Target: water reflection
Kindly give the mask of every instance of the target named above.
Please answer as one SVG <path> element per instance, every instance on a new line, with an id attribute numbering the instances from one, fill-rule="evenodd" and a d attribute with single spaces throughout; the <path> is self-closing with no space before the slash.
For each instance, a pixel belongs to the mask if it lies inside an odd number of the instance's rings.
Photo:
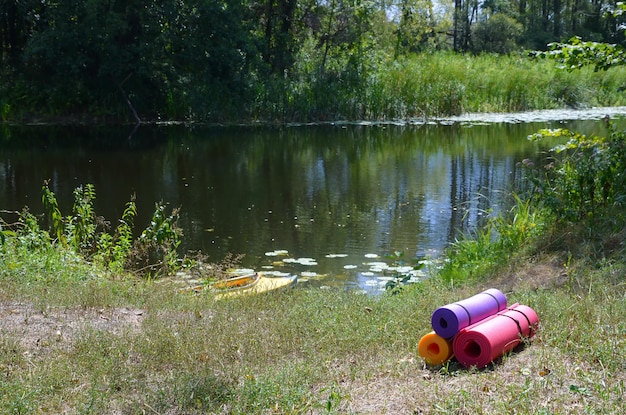
<path id="1" fill-rule="evenodd" d="M 74 187 L 93 182 L 97 191 L 96 212 L 113 222 L 120 217 L 125 203 L 135 193 L 139 210 L 138 227 L 144 228 L 158 200 L 182 209 L 181 223 L 185 232 L 184 250 L 200 250 L 217 262 L 228 253 L 245 253 L 243 266 L 270 271 L 297 273 L 314 284 L 359 286 L 368 290 L 385 282 L 370 267 L 371 255 L 385 256 L 398 250 L 409 260 L 436 256 L 460 233 L 481 225 L 489 211 L 497 210 L 506 204 L 505 194 L 521 174 L 518 162 L 525 158 L 541 158 L 539 145 L 526 140 L 527 135 L 555 123 L 478 125 L 336 125 L 275 128 L 188 128 L 178 127 L 140 128 L 131 141 L 127 140 L 128 132 L 123 129 L 39 127 L 5 129 L 0 155 L 0 209 L 18 210 L 27 204 L 34 213 L 41 213 L 40 188 L 45 179 L 59 198 L 62 213 L 69 215 Z M 281 259 L 314 258 L 313 264 Z M 575 128 L 596 129 L 597 123 L 581 124 Z M 289 251 L 287 256 L 265 255 L 277 250 Z"/>

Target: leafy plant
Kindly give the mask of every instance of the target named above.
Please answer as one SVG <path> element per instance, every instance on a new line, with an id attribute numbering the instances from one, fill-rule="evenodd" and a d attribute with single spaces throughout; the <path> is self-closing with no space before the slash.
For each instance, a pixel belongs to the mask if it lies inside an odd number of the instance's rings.
<path id="1" fill-rule="evenodd" d="M 394 269 L 391 280 L 387 281 L 385 285 L 385 290 L 393 295 L 400 293 L 407 284 L 409 284 L 413 274 L 409 272 L 400 271 L 405 264 L 404 258 L 404 252 L 400 251 L 396 251 L 392 254 L 387 256 L 387 258 L 393 260 L 391 268 Z M 412 270 L 421 270 L 426 265 L 418 260 L 414 260 L 414 265 L 412 266 Z"/>
<path id="2" fill-rule="evenodd" d="M 137 214 L 137 208 L 133 197 L 126 205 L 118 224 L 113 233 L 108 233 L 105 227 L 106 222 L 96 216 L 94 206 L 96 195 L 94 186 L 90 184 L 78 187 L 73 191 L 74 199 L 72 215 L 66 217 L 62 215 L 55 195 L 45 183 L 42 189 L 42 200 L 49 218 L 51 231 L 61 243 L 87 259 L 93 258 L 97 262 L 107 267 L 114 272 L 128 270 L 152 275 L 174 271 L 180 267 L 177 250 L 181 242 L 182 231 L 177 225 L 178 209 L 174 209 L 170 215 L 166 214 L 166 207 L 162 202 L 155 205 L 155 210 L 150 223 L 137 239 L 135 236 L 135 221 Z M 26 234 L 40 235 L 40 231 L 35 217 L 29 214 L 22 217 Z M 43 237 L 36 237 L 36 241 L 43 241 Z"/>
<path id="3" fill-rule="evenodd" d="M 20 214 L 19 223 L 21 225 L 16 233 L 20 244 L 24 245 L 29 249 L 38 249 L 50 245 L 51 241 L 50 235 L 47 231 L 40 229 L 37 218 L 25 207 Z"/>
<path id="4" fill-rule="evenodd" d="M 60 243 L 64 246 L 66 245 L 66 240 L 64 232 L 65 230 L 65 225 L 64 220 L 59 208 L 55 194 L 49 189 L 48 182 L 44 182 L 42 189 L 42 202 L 49 219 L 52 232 Z"/>
<path id="5" fill-rule="evenodd" d="M 67 229 L 68 235 L 68 239 L 74 248 L 82 250 L 90 250 L 93 246 L 97 226 L 94 208 L 94 201 L 96 197 L 95 188 L 91 183 L 86 185 L 77 187 L 73 192 L 74 197 L 73 216 L 68 219 Z"/>
<path id="6" fill-rule="evenodd" d="M 134 220 L 137 214 L 136 205 L 134 199 L 126 203 L 126 206 L 113 235 L 103 232 L 99 237 L 98 241 L 97 258 L 115 272 L 120 272 L 125 268 L 126 262 L 132 247 L 133 241 Z"/>
<path id="7" fill-rule="evenodd" d="M 610 128 L 611 132 L 609 138 L 597 137 L 590 137 L 564 129 L 548 130 L 541 130 L 528 138 L 538 140 L 547 137 L 561 137 L 568 138 L 567 143 L 553 147 L 551 161 L 546 166 L 532 167 L 529 177 L 535 188 L 534 196 L 561 219 L 572 221 L 597 215 L 605 208 L 615 205 L 623 205 L 626 201 L 626 133 L 617 132 Z"/>
<path id="8" fill-rule="evenodd" d="M 182 230 L 177 225 L 179 214 L 179 209 L 173 209 L 169 216 L 166 212 L 166 205 L 162 202 L 155 204 L 155 209 L 150 223 L 135 242 L 133 246 L 132 259 L 136 267 L 150 272 L 157 271 L 167 272 L 180 268 L 177 250 L 181 242 Z"/>

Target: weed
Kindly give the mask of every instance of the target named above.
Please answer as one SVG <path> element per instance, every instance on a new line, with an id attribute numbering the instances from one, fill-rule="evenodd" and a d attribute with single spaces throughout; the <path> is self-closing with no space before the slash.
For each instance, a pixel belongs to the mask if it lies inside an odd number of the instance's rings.
<path id="1" fill-rule="evenodd" d="M 558 220 L 575 221 L 600 215 L 614 205 L 623 205 L 626 201 L 626 179 L 623 174 L 626 169 L 626 133 L 614 131 L 612 127 L 609 138 L 597 137 L 587 137 L 578 133 L 563 129 L 549 130 L 541 130 L 529 138 L 540 139 L 547 137 L 567 137 L 568 142 L 553 148 L 549 165 L 531 169 L 529 176 L 536 188 L 534 194 L 540 202 L 557 215 Z"/>
<path id="2" fill-rule="evenodd" d="M 114 273 L 130 270 L 146 275 L 157 276 L 171 273 L 181 267 L 177 250 L 181 242 L 182 230 L 177 226 L 178 216 L 178 209 L 174 209 L 170 215 L 166 214 L 166 204 L 157 203 L 149 226 L 135 239 L 134 234 L 137 209 L 133 196 L 127 204 L 118 224 L 113 233 L 107 232 L 105 220 L 96 216 L 94 206 L 96 195 L 94 186 L 90 184 L 78 187 L 74 190 L 74 201 L 72 215 L 63 218 L 55 195 L 46 182 L 42 188 L 42 200 L 49 219 L 51 232 L 55 237 L 55 241 L 81 255 L 86 259 L 93 259 L 99 264 L 109 268 Z M 22 229 L 26 230 L 25 235 L 38 236 L 37 240 L 41 243 L 45 243 L 45 234 L 40 231 L 35 217 L 24 211 L 22 218 Z"/>
<path id="3" fill-rule="evenodd" d="M 512 254 L 530 246 L 545 230 L 548 217 L 532 204 L 530 200 L 524 200 L 519 196 L 513 195 L 515 203 L 509 211 L 489 218 L 486 224 L 472 235 L 462 236 L 454 242 L 448 253 L 448 257 L 441 270 L 440 276 L 449 281 L 455 280 L 462 281 L 467 278 L 475 278 L 486 279 L 500 267 L 509 262 Z"/>

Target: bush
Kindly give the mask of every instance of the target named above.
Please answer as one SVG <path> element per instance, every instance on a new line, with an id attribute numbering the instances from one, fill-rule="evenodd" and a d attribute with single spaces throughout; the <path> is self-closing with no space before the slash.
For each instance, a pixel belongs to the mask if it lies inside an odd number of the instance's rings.
<path id="1" fill-rule="evenodd" d="M 0 242 L 4 245 L 9 237 L 14 237 L 18 245 L 37 250 L 46 249 L 58 245 L 89 261 L 92 260 L 114 272 L 130 271 L 144 275 L 157 276 L 168 274 L 180 268 L 181 262 L 178 257 L 177 249 L 181 242 L 182 232 L 178 225 L 178 209 L 173 209 L 170 215 L 166 211 L 166 207 L 162 202 L 155 204 L 155 210 L 149 225 L 138 238 L 134 237 L 134 220 L 137 213 L 134 199 L 128 202 L 115 230 L 110 231 L 108 222 L 95 214 L 93 202 L 96 198 L 94 185 L 79 186 L 74 191 L 74 202 L 71 215 L 63 216 L 59 208 L 55 195 L 46 182 L 42 188 L 42 200 L 48 219 L 48 230 L 42 230 L 35 216 L 25 209 L 21 214 L 17 223 L 9 225 L 1 221 L 6 229 L 0 228 Z"/>
<path id="2" fill-rule="evenodd" d="M 495 13 L 488 18 L 473 25 L 472 30 L 473 50 L 476 52 L 483 52 L 507 54 L 519 48 L 518 43 L 523 31 L 523 26 L 513 18 L 502 13 Z"/>
<path id="3" fill-rule="evenodd" d="M 597 137 L 590 137 L 564 129 L 548 130 L 541 130 L 529 138 L 536 140 L 546 137 L 563 137 L 569 139 L 567 143 L 556 146 L 551 151 L 549 163 L 543 166 L 530 166 L 529 177 L 534 186 L 534 196 L 542 204 L 555 214 L 558 220 L 573 221 L 601 215 L 614 206 L 623 206 L 626 202 L 626 133 L 622 131 L 615 131 L 609 124 L 610 132 L 609 138 Z"/>

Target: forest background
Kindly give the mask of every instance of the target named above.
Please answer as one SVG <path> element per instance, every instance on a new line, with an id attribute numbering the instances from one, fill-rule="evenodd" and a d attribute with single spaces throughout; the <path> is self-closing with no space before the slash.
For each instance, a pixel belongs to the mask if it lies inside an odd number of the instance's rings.
<path id="1" fill-rule="evenodd" d="M 0 120 L 6 121 L 128 122 L 166 120 L 224 122 L 270 121 L 274 122 L 421 117 L 491 109 L 461 103 L 467 83 L 458 79 L 463 76 L 478 78 L 490 67 L 501 65 L 522 66 L 532 76 L 525 50 L 545 50 L 548 44 L 579 36 L 585 40 L 622 44 L 621 18 L 605 12 L 616 5 L 608 0 L 231 0 L 157 1 L 135 0 L 3 0 L 0 4 Z M 547 105 L 534 98 L 507 105 L 507 97 L 501 110 L 524 110 Z M 565 87 L 552 94 L 566 106 L 573 101 Z M 520 76 L 511 94 L 523 95 L 522 87 L 534 80 Z M 479 55 L 487 61 L 472 70 L 468 66 L 469 55 Z M 433 105 L 426 97 L 441 96 Z M 442 77 L 441 72 L 453 71 L 451 76 Z M 477 89 L 490 89 L 490 85 L 479 85 Z"/>

